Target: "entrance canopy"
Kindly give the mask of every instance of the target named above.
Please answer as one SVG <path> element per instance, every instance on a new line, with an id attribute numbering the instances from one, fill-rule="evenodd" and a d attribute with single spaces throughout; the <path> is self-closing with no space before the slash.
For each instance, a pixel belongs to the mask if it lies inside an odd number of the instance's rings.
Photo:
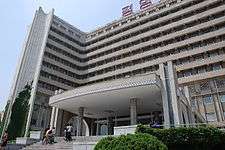
<path id="1" fill-rule="evenodd" d="M 130 99 L 134 98 L 138 98 L 137 107 L 138 114 L 146 114 L 153 111 L 161 111 L 163 106 L 162 107 L 161 88 L 161 82 L 159 77 L 155 74 L 147 74 L 143 75 L 113 80 L 84 86 L 55 95 L 51 97 L 49 102 L 50 106 L 56 107 L 73 113 L 78 114 L 78 110 L 80 107 L 84 107 L 84 116 L 91 118 L 103 118 L 107 117 L 111 115 L 122 116 L 129 116 L 130 112 L 129 113 Z"/>

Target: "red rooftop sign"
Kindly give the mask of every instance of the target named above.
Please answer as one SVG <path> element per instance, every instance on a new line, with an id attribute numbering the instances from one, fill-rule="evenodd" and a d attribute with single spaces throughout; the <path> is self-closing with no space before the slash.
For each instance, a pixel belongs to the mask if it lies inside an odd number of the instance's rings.
<path id="1" fill-rule="evenodd" d="M 150 7 L 152 4 L 151 0 L 140 0 L 139 2 L 140 6 L 140 10 L 143 10 Z"/>
<path id="2" fill-rule="evenodd" d="M 133 12 L 133 4 L 126 6 L 122 8 L 122 16 L 125 17 L 131 15 Z"/>
<path id="3" fill-rule="evenodd" d="M 131 4 L 122 8 L 122 16 L 125 17 L 130 15 L 133 14 L 133 4 Z M 140 8 L 140 10 L 145 10 L 151 6 L 152 5 L 152 1 L 150 0 L 139 0 Z"/>

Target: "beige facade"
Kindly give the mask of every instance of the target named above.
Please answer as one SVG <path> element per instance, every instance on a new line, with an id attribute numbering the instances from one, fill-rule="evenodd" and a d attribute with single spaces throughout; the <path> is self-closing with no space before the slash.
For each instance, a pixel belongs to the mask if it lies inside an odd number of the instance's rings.
<path id="1" fill-rule="evenodd" d="M 18 91 L 22 89 L 27 82 L 33 81 L 33 85 L 32 96 L 30 102 L 31 106 L 28 119 L 27 128 L 38 129 L 45 128 L 50 122 L 51 109 L 48 104 L 49 97 L 54 95 L 54 91 L 59 89 L 68 90 L 76 88 L 81 86 L 128 77 L 141 74 L 152 73 L 160 74 L 160 64 L 171 62 L 175 66 L 178 79 L 178 85 L 181 87 L 188 85 L 192 108 L 200 111 L 202 116 L 210 122 L 219 122 L 224 121 L 225 103 L 225 0 L 168 0 L 154 5 L 148 9 L 118 20 L 96 30 L 88 33 L 83 32 L 54 15 L 54 10 L 46 15 L 40 8 L 36 13 L 23 49 L 23 52 L 9 98 L 12 104 Z"/>

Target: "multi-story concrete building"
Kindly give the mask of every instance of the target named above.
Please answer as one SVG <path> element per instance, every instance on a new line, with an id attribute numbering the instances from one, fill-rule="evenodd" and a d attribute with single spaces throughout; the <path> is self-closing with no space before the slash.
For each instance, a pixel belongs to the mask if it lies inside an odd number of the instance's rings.
<path id="1" fill-rule="evenodd" d="M 162 93 L 163 86 L 168 88 L 166 94 L 161 97 L 153 94 L 145 95 L 143 91 L 134 95 L 133 100 L 142 96 L 162 99 L 162 101 L 148 104 L 145 106 L 153 106 L 152 111 L 148 111 L 148 107 L 143 109 L 142 114 L 148 118 L 159 118 L 159 116 L 164 116 L 160 120 L 169 123 L 185 123 L 184 119 L 180 122 L 178 118 L 185 115 L 179 113 L 180 109 L 177 102 L 181 96 L 175 91 L 179 88 L 184 89 L 186 94 L 194 111 L 198 112 L 209 122 L 220 122 L 224 121 L 225 109 L 225 0 L 164 0 L 157 4 L 152 5 L 149 9 L 135 13 L 131 15 L 112 22 L 103 27 L 88 33 L 83 32 L 54 15 L 54 10 L 47 15 L 40 8 L 36 13 L 26 39 L 20 61 L 10 95 L 11 105 L 18 92 L 24 87 L 27 82 L 33 81 L 33 87 L 30 102 L 30 108 L 27 125 L 27 129 L 32 128 L 41 129 L 47 126 L 50 122 L 51 108 L 49 105 L 49 98 L 53 95 L 55 91 L 60 89 L 65 91 L 69 91 L 52 97 L 50 105 L 59 108 L 54 108 L 51 116 L 57 115 L 61 116 L 61 127 L 67 122 L 73 113 L 84 114 L 84 107 L 90 102 L 89 99 L 96 99 L 92 105 L 96 102 L 96 107 L 86 113 L 85 117 L 95 119 L 94 122 L 99 123 L 109 116 L 103 115 L 103 112 L 112 113 L 125 117 L 130 116 L 126 109 L 118 107 L 121 105 L 127 105 L 136 110 L 137 101 L 124 104 L 118 102 L 116 106 L 111 106 L 118 109 L 121 113 L 116 114 L 114 110 L 104 108 L 101 112 L 97 112 L 102 108 L 97 106 L 105 104 L 103 100 L 108 98 L 113 102 L 115 97 L 99 97 L 95 95 L 92 97 L 84 97 L 91 92 L 102 91 L 98 87 L 108 88 L 112 86 L 121 86 L 126 83 L 130 83 L 131 79 L 138 82 L 145 78 L 155 83 L 162 82 L 164 86 L 155 85 L 152 87 L 159 86 Z M 121 94 L 113 94 L 120 100 L 129 95 L 124 91 L 121 90 L 122 98 L 117 97 Z M 134 125 L 137 120 L 135 111 L 132 111 Z M 150 120 L 143 116 L 139 121 L 145 123 Z M 69 97 L 76 97 L 74 93 L 80 95 L 70 102 Z M 171 101 L 166 104 L 165 97 L 170 97 Z M 51 124 L 59 125 L 53 118 Z M 88 99 L 85 104 L 81 102 L 84 98 Z M 96 113 L 102 113 L 102 117 L 97 117 Z M 126 119 L 120 119 L 125 122 L 120 125 L 126 125 Z M 171 108 L 173 113 L 167 110 Z M 155 109 L 158 105 L 160 109 Z M 173 74 L 173 68 L 176 68 Z M 167 81 L 170 76 L 171 80 Z M 135 93 L 135 91 L 129 91 Z"/>

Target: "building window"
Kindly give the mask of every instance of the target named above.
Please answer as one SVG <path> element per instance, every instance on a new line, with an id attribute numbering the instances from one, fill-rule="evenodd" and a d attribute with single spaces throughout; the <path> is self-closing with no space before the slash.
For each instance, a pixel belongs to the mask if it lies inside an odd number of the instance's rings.
<path id="1" fill-rule="evenodd" d="M 221 69 L 221 65 L 219 64 L 213 64 L 212 66 L 212 70 L 216 71 L 214 70 L 220 70 Z"/>
<path id="2" fill-rule="evenodd" d="M 216 121 L 216 117 L 215 113 L 206 113 L 206 115 L 207 121 L 212 122 Z"/>
<path id="3" fill-rule="evenodd" d="M 205 104 L 212 104 L 213 100 L 211 95 L 206 95 L 208 96 L 203 96 L 204 105 Z"/>
<path id="4" fill-rule="evenodd" d="M 220 98 L 221 102 L 225 102 L 225 94 L 221 95 L 220 94 Z"/>
<path id="5" fill-rule="evenodd" d="M 209 82 L 204 82 L 206 83 L 201 83 L 200 85 L 200 89 L 201 91 L 210 90 L 210 86 Z"/>

